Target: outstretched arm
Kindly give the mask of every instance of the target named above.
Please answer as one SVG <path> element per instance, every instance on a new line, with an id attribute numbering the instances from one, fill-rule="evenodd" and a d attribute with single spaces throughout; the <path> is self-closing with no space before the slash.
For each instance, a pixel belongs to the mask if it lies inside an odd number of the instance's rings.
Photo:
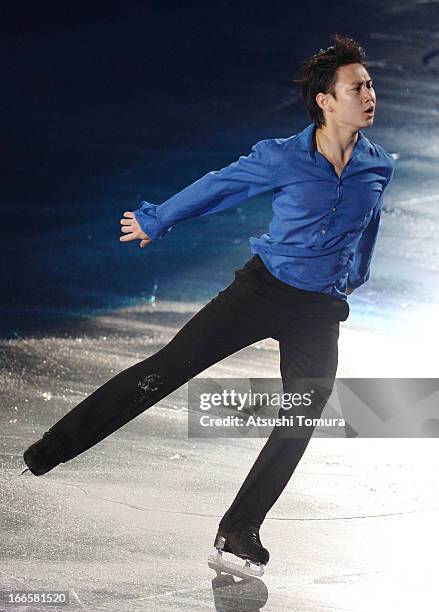
<path id="1" fill-rule="evenodd" d="M 133 212 L 142 232 L 152 241 L 162 237 L 178 222 L 189 218 L 211 214 L 224 210 L 243 200 L 273 188 L 272 172 L 270 159 L 269 140 L 262 140 L 253 145 L 250 154 L 246 156 L 240 156 L 238 160 L 219 170 L 210 171 L 193 183 L 160 205 L 144 202 Z"/>

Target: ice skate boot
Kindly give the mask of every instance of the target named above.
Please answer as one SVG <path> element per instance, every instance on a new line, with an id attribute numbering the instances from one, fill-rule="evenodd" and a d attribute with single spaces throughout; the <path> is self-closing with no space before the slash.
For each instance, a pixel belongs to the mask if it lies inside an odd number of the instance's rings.
<path id="1" fill-rule="evenodd" d="M 216 570 L 230 573 L 243 578 L 254 577 L 258 578 L 263 575 L 265 567 L 269 560 L 269 551 L 263 547 L 259 537 L 259 529 L 249 526 L 237 531 L 227 531 L 223 529 L 219 529 L 214 542 L 216 552 L 208 556 L 208 566 Z M 222 553 L 231 553 L 237 557 L 245 561 L 245 563 L 239 563 L 232 559 L 226 558 Z"/>
<path id="2" fill-rule="evenodd" d="M 23 455 L 24 462 L 31 473 L 37 476 L 45 474 L 63 461 L 63 449 L 59 440 L 50 433 L 44 433 L 42 438 L 27 448 Z"/>

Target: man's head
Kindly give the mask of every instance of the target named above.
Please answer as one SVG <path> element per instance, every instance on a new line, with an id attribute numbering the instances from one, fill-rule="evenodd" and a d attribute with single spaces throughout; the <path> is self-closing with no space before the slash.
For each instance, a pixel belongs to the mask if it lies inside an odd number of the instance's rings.
<path id="1" fill-rule="evenodd" d="M 334 46 L 323 49 L 303 62 L 300 68 L 299 78 L 294 81 L 301 86 L 302 96 L 311 120 L 319 127 L 332 123 L 342 126 L 347 126 L 357 129 L 368 127 L 372 125 L 374 115 L 365 113 L 368 108 L 375 108 L 376 98 L 371 79 L 367 69 L 367 62 L 364 50 L 351 38 L 334 35 Z"/>

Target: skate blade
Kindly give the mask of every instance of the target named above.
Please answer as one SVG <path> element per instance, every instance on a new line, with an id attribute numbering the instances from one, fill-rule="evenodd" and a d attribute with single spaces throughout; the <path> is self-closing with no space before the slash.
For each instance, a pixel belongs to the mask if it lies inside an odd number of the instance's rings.
<path id="1" fill-rule="evenodd" d="M 246 565 L 239 565 L 239 564 L 224 558 L 219 552 L 208 555 L 208 566 L 216 571 L 229 573 L 243 578 L 260 578 L 264 573 L 265 566 L 262 564 L 257 565 L 251 562 L 246 561 Z"/>

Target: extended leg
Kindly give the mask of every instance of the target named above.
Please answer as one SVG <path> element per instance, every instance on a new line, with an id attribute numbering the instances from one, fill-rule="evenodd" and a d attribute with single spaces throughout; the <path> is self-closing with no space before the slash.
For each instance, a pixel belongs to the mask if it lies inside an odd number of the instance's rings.
<path id="1" fill-rule="evenodd" d="M 116 375 L 95 391 L 52 426 L 42 439 L 28 449 L 23 457 L 33 473 L 39 475 L 48 471 L 61 462 L 66 462 L 99 442 L 166 396 L 202 371 L 231 354 L 269 335 L 268 319 L 263 310 L 257 311 L 249 282 L 235 278 L 232 284 L 221 292 L 188 321 L 167 345 L 151 356 Z"/>

